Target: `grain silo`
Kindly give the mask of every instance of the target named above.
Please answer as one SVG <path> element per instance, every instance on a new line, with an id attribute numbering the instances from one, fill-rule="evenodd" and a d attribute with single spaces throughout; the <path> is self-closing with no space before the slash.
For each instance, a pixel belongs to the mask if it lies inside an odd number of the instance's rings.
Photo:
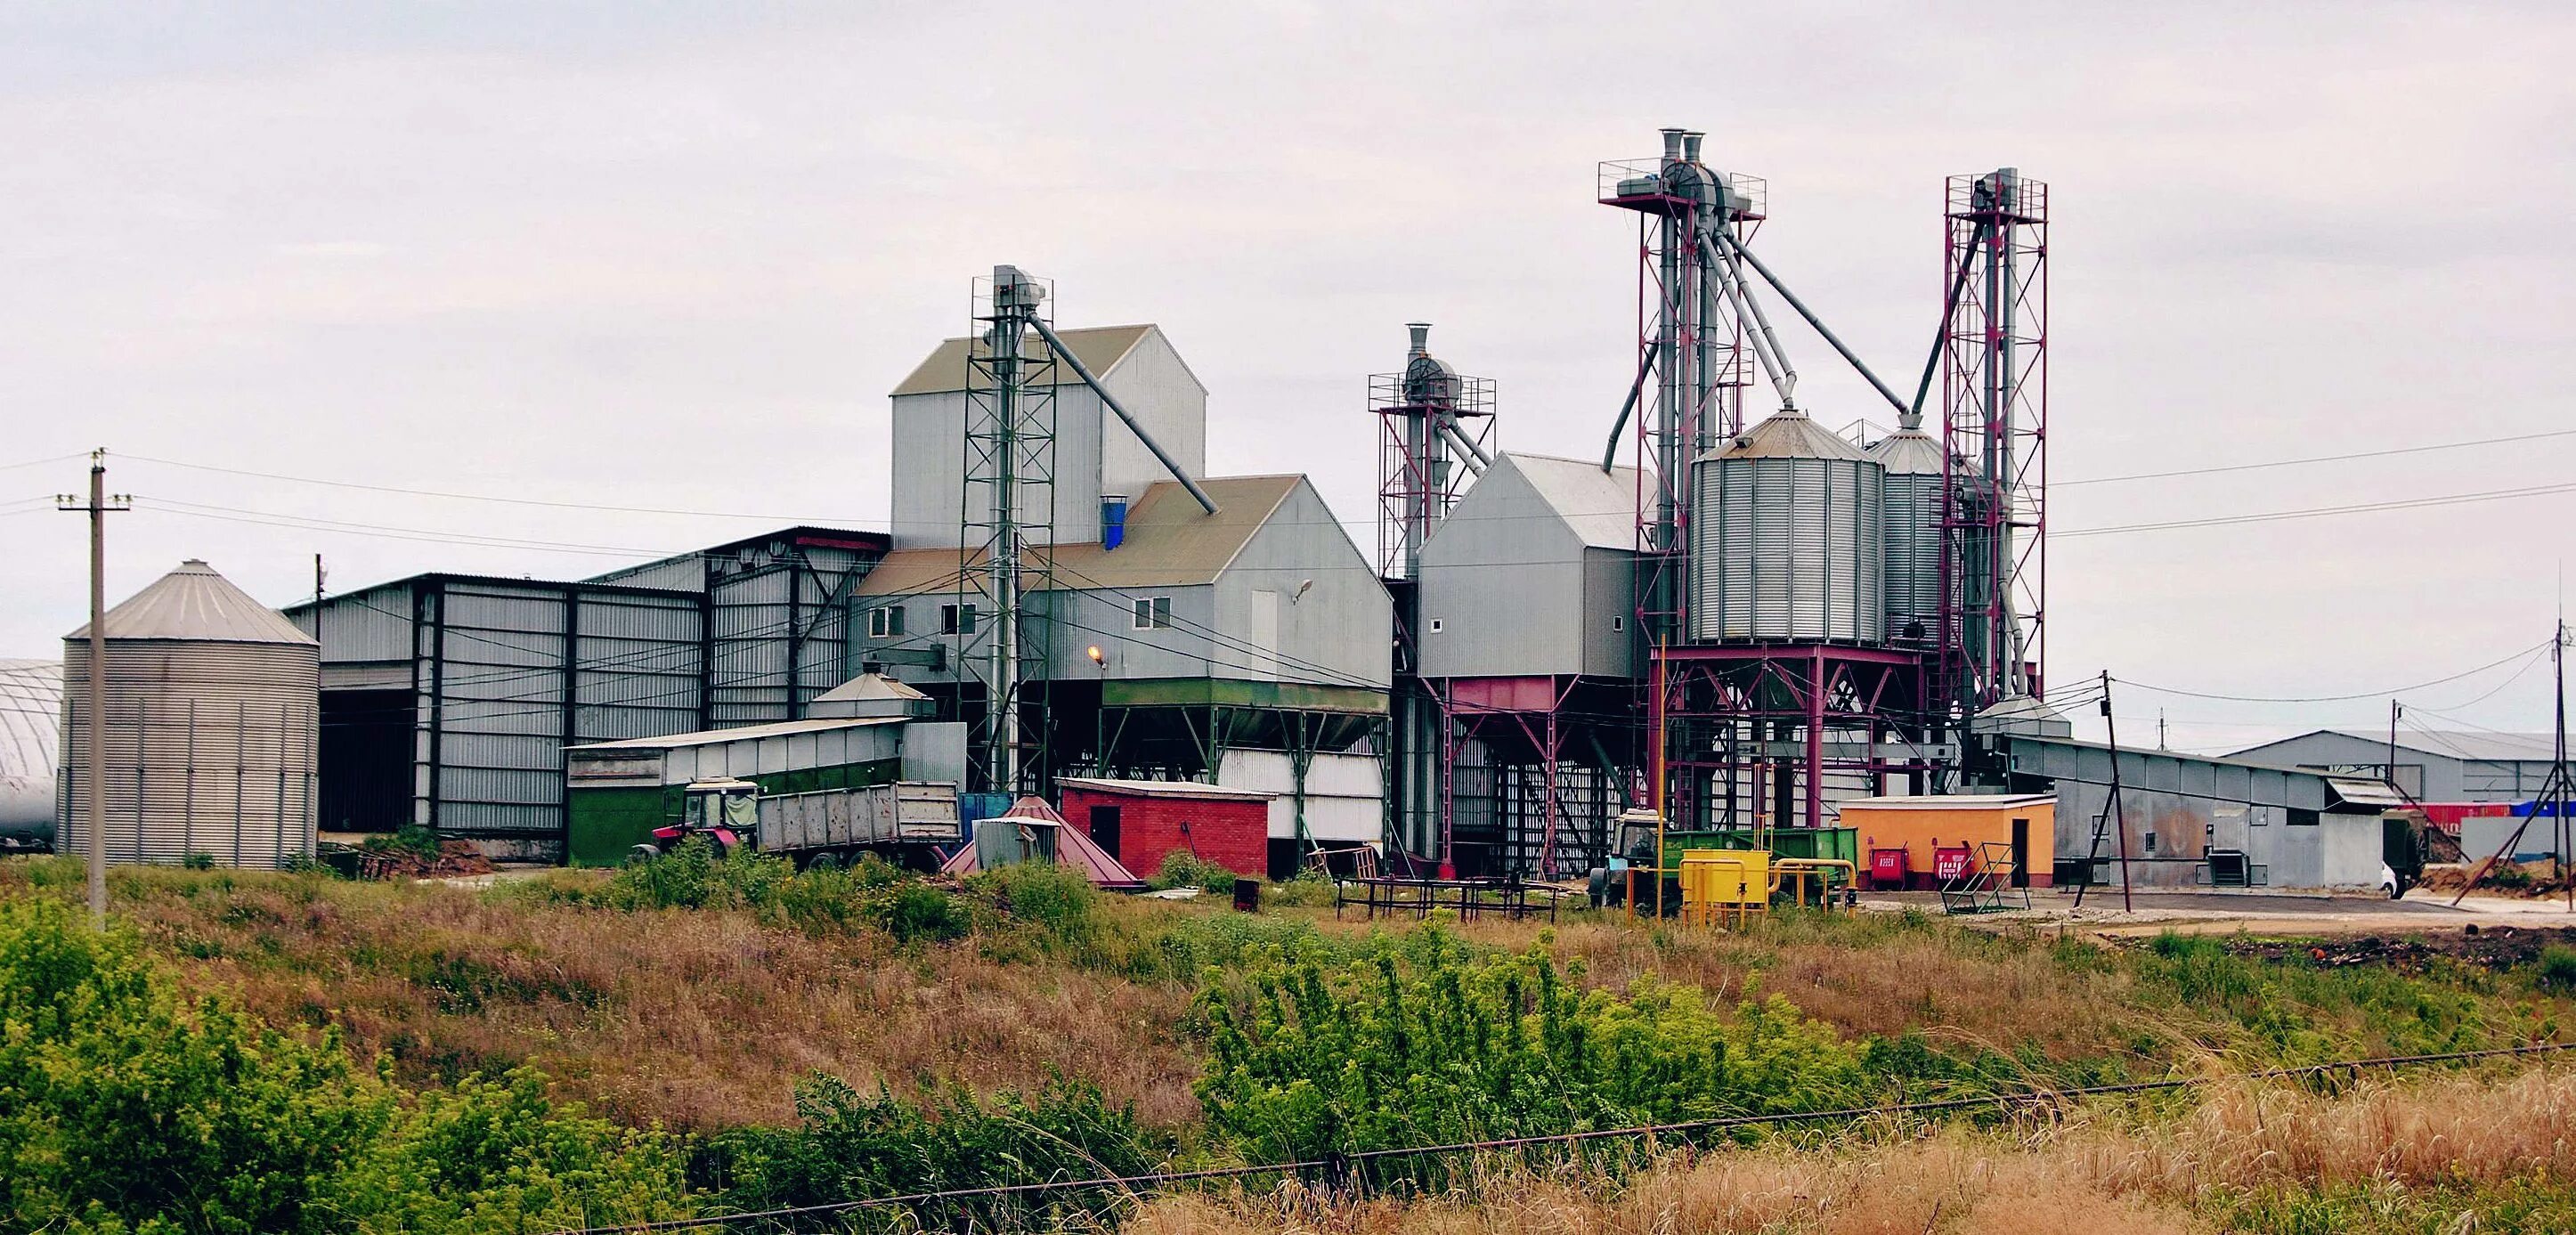
<path id="1" fill-rule="evenodd" d="M 44 848 L 51 843 L 56 807 L 57 734 L 61 715 L 61 666 L 55 662 L 34 660 L 0 660 L 0 852 Z"/>
<path id="2" fill-rule="evenodd" d="M 1699 458 L 1694 467 L 1690 628 L 1697 641 L 1879 643 L 1884 633 L 1884 469 L 1859 449 L 1795 410 L 1784 410 Z"/>
<path id="3" fill-rule="evenodd" d="M 225 865 L 274 869 L 314 853 L 319 649 L 311 637 L 225 580 L 203 561 L 191 560 L 105 614 L 105 842 L 110 864 L 177 863 L 195 853 Z M 87 770 L 89 632 L 86 626 L 66 638 L 63 669 L 62 782 L 58 851 L 84 853 L 91 785 Z"/>
<path id="4" fill-rule="evenodd" d="M 1868 455 L 1884 467 L 1884 534 L 1886 638 L 1905 647 L 1928 646 L 1940 627 L 1944 464 L 1940 446 L 1913 423 L 1869 447 Z"/>

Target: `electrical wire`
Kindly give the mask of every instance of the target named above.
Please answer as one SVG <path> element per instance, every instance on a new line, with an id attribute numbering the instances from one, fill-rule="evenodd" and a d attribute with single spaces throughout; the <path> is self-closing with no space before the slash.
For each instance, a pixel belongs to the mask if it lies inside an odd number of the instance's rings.
<path id="1" fill-rule="evenodd" d="M 2065 530 L 2052 533 L 2055 538 L 2079 538 L 2104 535 L 2238 525 L 2316 518 L 2347 514 L 2427 508 L 2561 494 L 2576 491 L 2576 481 L 2523 488 L 2480 491 L 2430 497 L 2204 518 Z"/>
<path id="2" fill-rule="evenodd" d="M 2576 428 L 2490 438 L 2426 444 L 2369 451 L 2258 462 L 2178 469 L 2167 471 L 2067 480 L 2051 481 L 2051 487 L 2060 488 L 2231 473 L 2294 466 L 2408 455 L 2448 450 L 2576 436 Z"/>
<path id="3" fill-rule="evenodd" d="M 87 458 L 91 452 L 84 450 L 54 457 L 4 464 L 0 464 L 0 471 L 7 471 L 39 466 Z"/>
<path id="4" fill-rule="evenodd" d="M 120 453 L 117 459 L 196 471 L 389 494 L 549 508 L 603 512 L 773 521 L 801 525 L 828 525 L 834 521 L 766 513 L 659 508 L 512 497 L 398 487 L 264 472 Z"/>
<path id="5" fill-rule="evenodd" d="M 307 519 L 254 511 L 230 513 L 234 508 L 193 506 L 163 499 L 136 498 L 138 508 L 191 517 L 308 531 L 321 531 L 394 540 L 624 558 L 680 556 L 653 550 L 568 544 L 559 542 L 521 541 L 434 532 L 423 529 L 405 529 Z"/>
<path id="6" fill-rule="evenodd" d="M 1060 1191 L 1114 1189 L 1129 1193 L 1176 1184 L 1275 1175 L 1338 1173 L 1373 1162 L 1539 1147 L 1566 1147 L 1603 1140 L 1681 1136 L 1737 1129 L 1822 1122 L 1854 1123 L 1899 1115 L 1945 1113 L 2022 1104 L 2052 1104 L 2075 1098 L 2134 1095 L 2200 1088 L 2216 1084 L 2323 1078 L 2343 1073 L 2558 1054 L 2576 1048 L 2576 1042 L 2546 1042 L 2480 1050 L 2375 1057 L 2219 1074 L 1863 1106 L 1731 1116 L 1668 1123 L 1358 1151 L 1329 1158 L 940 1190 L 712 1216 L 557 1229 L 550 1235 L 639 1235 L 886 1208 L 912 1209 L 935 1202 L 1034 1196 Z"/>
<path id="7" fill-rule="evenodd" d="M 2330 696 L 2278 697 L 2234 695 L 2192 691 L 2158 686 L 2125 678 L 2112 678 L 2116 683 L 2156 693 L 2221 701 L 2255 703 L 2324 703 L 2386 698 L 2456 681 L 2506 665 L 2533 652 L 2536 648 L 2525 648 L 2478 667 L 2432 680 L 2394 688 Z"/>

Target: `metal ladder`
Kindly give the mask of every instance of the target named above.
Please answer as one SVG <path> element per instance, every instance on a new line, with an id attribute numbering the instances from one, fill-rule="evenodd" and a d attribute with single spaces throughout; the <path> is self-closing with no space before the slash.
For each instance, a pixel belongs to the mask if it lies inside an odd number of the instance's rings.
<path id="1" fill-rule="evenodd" d="M 1953 915 L 2001 912 L 2032 909 L 2032 903 L 2027 887 L 2014 887 L 2014 880 L 2022 871 L 2008 843 L 1988 841 L 1979 843 L 1970 866 L 1942 885 L 1940 892 L 1945 912 Z"/>

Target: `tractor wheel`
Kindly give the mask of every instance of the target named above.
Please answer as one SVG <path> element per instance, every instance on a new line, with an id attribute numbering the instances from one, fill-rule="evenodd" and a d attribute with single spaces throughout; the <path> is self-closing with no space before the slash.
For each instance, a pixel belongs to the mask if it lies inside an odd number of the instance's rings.
<path id="1" fill-rule="evenodd" d="M 809 871 L 836 871 L 841 865 L 839 855 L 832 851 L 822 851 L 811 855 L 806 859 L 805 869 Z"/>
<path id="2" fill-rule="evenodd" d="M 658 846 L 648 842 L 635 845 L 628 852 L 625 863 L 631 865 L 650 861 L 660 856 L 662 851 Z"/>

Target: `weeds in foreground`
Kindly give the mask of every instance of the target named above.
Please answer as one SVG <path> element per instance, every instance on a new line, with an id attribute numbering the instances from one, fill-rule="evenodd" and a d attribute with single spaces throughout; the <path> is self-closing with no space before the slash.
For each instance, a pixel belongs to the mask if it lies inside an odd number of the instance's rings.
<path id="1" fill-rule="evenodd" d="M 2335 1097 L 2290 1088 L 2240 1086 L 2211 1091 L 2170 1121 L 2137 1122 L 2113 1106 L 2068 1112 L 2065 1119 L 1984 1132 L 1958 1125 L 1819 1153 L 1782 1143 L 1721 1153 L 1672 1152 L 1651 1170 L 1607 1174 L 1494 1160 L 1463 1171 L 1452 1186 L 1428 1196 L 1348 1197 L 1300 1186 L 1167 1196 L 1147 1204 L 1123 1228 L 1134 1235 L 1238 1235 L 1285 1230 L 1326 1230 L 1352 1235 L 1553 1235 L 1567 1231 L 1649 1235 L 1678 1231 L 1755 1235 L 1876 1235 L 1882 1233 L 2014 1231 L 2042 1235 L 2211 1235 L 2217 1231 L 2434 1235 L 2455 1231 L 2544 1233 L 2576 1229 L 2576 1072 L 2547 1068 L 2503 1080 L 2456 1076 L 2409 1084 L 2382 1079 Z"/>

